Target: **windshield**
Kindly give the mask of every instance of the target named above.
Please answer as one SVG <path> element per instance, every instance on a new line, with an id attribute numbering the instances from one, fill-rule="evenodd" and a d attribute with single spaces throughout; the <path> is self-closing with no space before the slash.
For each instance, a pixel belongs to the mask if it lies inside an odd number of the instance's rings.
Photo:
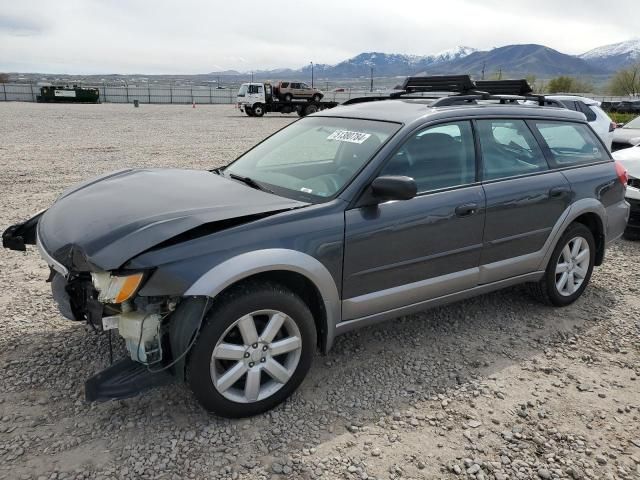
<path id="1" fill-rule="evenodd" d="M 239 97 L 244 97 L 246 94 L 248 86 L 246 84 L 242 84 L 240 88 L 237 95 Z"/>
<path id="2" fill-rule="evenodd" d="M 242 156 L 222 171 L 226 175 L 233 174 L 244 177 L 265 185 L 276 193 L 286 196 L 313 201 L 321 201 L 337 194 L 372 157 L 379 148 L 400 128 L 400 124 L 374 121 L 325 117 L 309 117 L 298 121 L 278 132 Z"/>
<path id="3" fill-rule="evenodd" d="M 636 129 L 640 129 L 640 116 L 639 116 L 625 124 L 622 128 Z"/>

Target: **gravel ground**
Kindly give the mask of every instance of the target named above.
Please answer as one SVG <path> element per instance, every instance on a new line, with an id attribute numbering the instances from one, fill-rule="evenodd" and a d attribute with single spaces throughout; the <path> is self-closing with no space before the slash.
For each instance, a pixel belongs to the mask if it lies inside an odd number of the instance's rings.
<path id="1" fill-rule="evenodd" d="M 83 399 L 83 380 L 109 363 L 106 339 L 58 315 L 45 282 L 48 270 L 35 252 L 0 252 L 0 478 L 49 479 L 93 478 L 388 479 L 476 478 L 481 479 L 640 479 L 640 300 L 638 293 L 640 243 L 621 241 L 608 251 L 605 265 L 597 269 L 583 298 L 561 311 L 536 304 L 517 287 L 341 336 L 329 356 L 317 356 L 307 380 L 286 404 L 260 417 L 235 421 L 219 419 L 202 411 L 186 388 L 173 386 L 155 390 L 130 400 L 88 405 Z M 70 105 L 0 103 L 0 157 L 2 161 L 0 223 L 2 228 L 48 206 L 65 187 L 88 177 L 126 166 L 212 167 L 225 163 L 268 134 L 293 120 L 292 116 L 242 117 L 231 106 L 188 106 Z"/>

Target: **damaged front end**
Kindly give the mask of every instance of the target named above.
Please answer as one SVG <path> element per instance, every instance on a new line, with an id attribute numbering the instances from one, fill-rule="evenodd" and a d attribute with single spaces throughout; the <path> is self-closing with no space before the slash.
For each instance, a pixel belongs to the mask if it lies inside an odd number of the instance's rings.
<path id="1" fill-rule="evenodd" d="M 168 336 L 171 317 L 181 299 L 177 297 L 144 297 L 136 295 L 149 276 L 151 271 L 103 271 L 91 263 L 80 247 L 71 245 L 52 254 L 46 248 L 38 236 L 38 224 L 43 211 L 25 222 L 11 226 L 2 235 L 4 248 L 21 251 L 26 251 L 26 245 L 36 245 L 42 257 L 49 264 L 50 272 L 48 281 L 51 285 L 52 294 L 61 314 L 69 320 L 86 322 L 95 332 L 111 334 L 110 330 L 116 329 L 124 341 L 129 356 L 118 361 L 89 378 L 85 385 L 85 396 L 88 401 L 103 401 L 133 397 L 147 389 L 173 382 L 175 378 L 171 369 L 177 362 L 172 362 L 172 346 Z"/>

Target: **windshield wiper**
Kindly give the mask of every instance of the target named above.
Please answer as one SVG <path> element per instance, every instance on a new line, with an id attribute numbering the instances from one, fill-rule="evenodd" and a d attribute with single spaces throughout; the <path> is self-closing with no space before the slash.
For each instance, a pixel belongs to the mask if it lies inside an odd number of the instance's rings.
<path id="1" fill-rule="evenodd" d="M 249 177 L 239 175 L 232 173 L 228 173 L 229 177 L 235 180 L 238 180 L 253 188 L 270 193 L 274 192 L 260 183 L 254 180 Z"/>

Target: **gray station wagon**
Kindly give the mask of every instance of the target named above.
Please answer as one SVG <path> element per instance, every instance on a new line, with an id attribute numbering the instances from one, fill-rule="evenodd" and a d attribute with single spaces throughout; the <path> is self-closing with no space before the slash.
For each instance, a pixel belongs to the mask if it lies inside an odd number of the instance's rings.
<path id="1" fill-rule="evenodd" d="M 19 250 L 34 243 L 51 269 L 51 289 L 64 317 L 87 322 L 101 332 L 117 329 L 130 354 L 86 381 L 88 401 L 130 397 L 149 387 L 173 381 L 186 381 L 203 407 L 228 418 L 253 415 L 278 405 L 294 392 L 309 370 L 315 351 L 329 352 L 336 336 L 363 326 L 524 282 L 543 301 L 561 308 L 577 300 L 586 288 L 594 267 L 603 263 L 606 247 L 624 232 L 629 209 L 624 199 L 626 176 L 581 113 L 559 108 L 519 105 L 501 97 L 485 95 L 458 101 L 404 98 L 355 102 L 298 120 L 263 141 L 224 168 L 207 171 L 172 169 L 128 169 L 87 181 L 64 192 L 48 210 L 4 231 L 3 246 Z"/>

